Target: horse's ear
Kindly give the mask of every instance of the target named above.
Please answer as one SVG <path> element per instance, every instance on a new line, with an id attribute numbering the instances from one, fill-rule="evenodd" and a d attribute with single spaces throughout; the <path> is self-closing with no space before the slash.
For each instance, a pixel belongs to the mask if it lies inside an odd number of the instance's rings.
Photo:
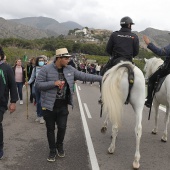
<path id="1" fill-rule="evenodd" d="M 144 61 L 147 62 L 149 60 L 145 58 L 144 57 Z"/>

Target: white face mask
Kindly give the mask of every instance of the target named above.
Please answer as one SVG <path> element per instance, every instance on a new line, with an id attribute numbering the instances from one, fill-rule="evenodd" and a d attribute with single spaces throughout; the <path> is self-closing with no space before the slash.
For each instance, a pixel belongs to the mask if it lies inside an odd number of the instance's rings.
<path id="1" fill-rule="evenodd" d="M 39 61 L 38 64 L 39 66 L 43 66 L 44 65 L 44 61 Z"/>

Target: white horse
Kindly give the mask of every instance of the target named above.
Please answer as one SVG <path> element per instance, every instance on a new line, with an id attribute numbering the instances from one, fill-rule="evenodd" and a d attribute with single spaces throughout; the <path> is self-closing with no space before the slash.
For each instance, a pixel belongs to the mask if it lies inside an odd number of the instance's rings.
<path id="1" fill-rule="evenodd" d="M 159 112 L 158 114 L 159 105 L 161 104 L 166 106 L 166 114 L 164 119 L 165 125 L 165 129 L 163 135 L 161 139 L 161 141 L 166 142 L 167 140 L 167 129 L 169 121 L 170 109 L 170 75 L 168 75 L 164 81 L 159 91 L 155 93 L 155 95 L 153 99 L 153 106 L 155 114 L 155 125 L 153 131 L 152 129 L 152 134 L 157 134 L 158 130 L 158 122 Z M 145 64 L 144 71 L 146 72 L 145 77 L 147 80 L 151 74 L 152 75 L 156 70 L 157 70 L 159 66 L 163 64 L 163 60 L 159 58 L 154 57 L 154 58 L 149 59 L 145 59 Z"/>
<path id="2" fill-rule="evenodd" d="M 123 107 L 128 95 L 129 89 L 129 85 L 127 68 L 125 67 L 120 67 L 121 65 L 126 64 L 133 68 L 134 74 L 134 82 L 132 88 L 130 92 L 130 99 L 129 101 L 133 108 L 136 115 L 135 136 L 136 134 L 136 148 L 135 157 L 133 163 L 133 168 L 138 169 L 140 165 L 139 163 L 140 157 L 140 151 L 139 149 L 140 145 L 140 141 L 142 133 L 142 115 L 145 99 L 145 81 L 144 76 L 141 70 L 130 62 L 122 62 L 124 63 L 120 63 L 113 67 L 104 74 L 102 82 L 102 93 L 103 109 L 103 113 L 107 114 L 105 122 L 103 128 L 100 130 L 103 132 L 107 130 L 108 118 L 109 118 L 112 124 L 112 141 L 108 149 L 108 153 L 113 153 L 115 149 L 115 145 L 116 139 L 118 132 L 118 127 L 120 127 L 121 121 L 121 114 L 123 111 Z"/>

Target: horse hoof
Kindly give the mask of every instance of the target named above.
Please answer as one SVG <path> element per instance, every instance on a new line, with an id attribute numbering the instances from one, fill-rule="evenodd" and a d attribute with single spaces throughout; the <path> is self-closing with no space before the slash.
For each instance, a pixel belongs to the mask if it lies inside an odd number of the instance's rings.
<path id="1" fill-rule="evenodd" d="M 154 131 L 150 132 L 155 135 L 158 133 Z"/>
<path id="2" fill-rule="evenodd" d="M 108 153 L 111 154 L 113 154 L 115 149 L 109 147 L 108 149 Z"/>
<path id="3" fill-rule="evenodd" d="M 168 141 L 166 140 L 161 138 L 161 141 L 165 143 Z"/>
<path id="4" fill-rule="evenodd" d="M 133 164 L 133 168 L 134 170 L 138 170 L 140 166 L 139 162 L 134 161 Z"/>
<path id="5" fill-rule="evenodd" d="M 106 133 L 107 129 L 107 127 L 102 127 L 101 129 L 101 133 Z"/>

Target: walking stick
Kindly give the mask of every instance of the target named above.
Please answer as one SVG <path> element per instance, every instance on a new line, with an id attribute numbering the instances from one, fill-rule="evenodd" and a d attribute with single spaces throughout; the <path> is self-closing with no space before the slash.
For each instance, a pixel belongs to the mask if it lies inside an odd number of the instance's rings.
<path id="1" fill-rule="evenodd" d="M 26 110 L 27 120 L 28 118 L 28 85 L 26 85 Z M 27 57 L 25 54 L 24 56 L 25 69 L 26 81 L 27 83 L 28 81 L 27 68 Z"/>

